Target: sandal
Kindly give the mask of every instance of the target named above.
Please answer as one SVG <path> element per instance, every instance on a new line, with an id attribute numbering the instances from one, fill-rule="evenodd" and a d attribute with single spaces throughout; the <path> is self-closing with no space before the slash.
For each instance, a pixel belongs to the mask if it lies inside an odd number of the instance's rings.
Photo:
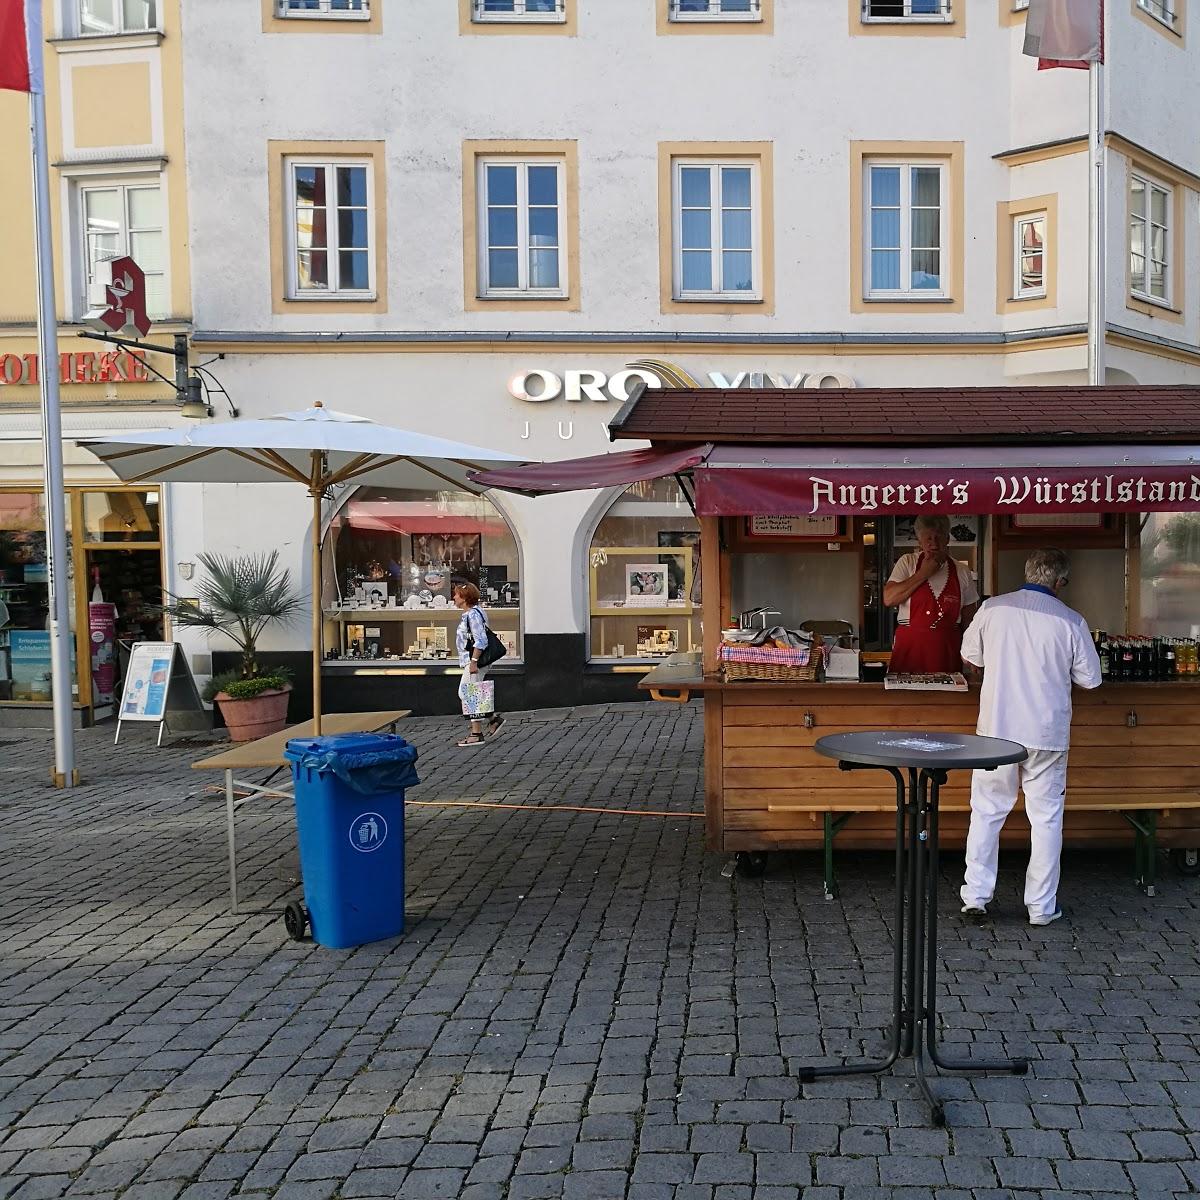
<path id="1" fill-rule="evenodd" d="M 489 738 L 494 738 L 499 735 L 505 722 L 505 718 L 500 715 L 489 720 L 488 725 L 487 734 Z"/>
<path id="2" fill-rule="evenodd" d="M 462 747 L 481 746 L 485 740 L 483 733 L 477 734 L 473 733 L 457 741 L 457 746 Z"/>

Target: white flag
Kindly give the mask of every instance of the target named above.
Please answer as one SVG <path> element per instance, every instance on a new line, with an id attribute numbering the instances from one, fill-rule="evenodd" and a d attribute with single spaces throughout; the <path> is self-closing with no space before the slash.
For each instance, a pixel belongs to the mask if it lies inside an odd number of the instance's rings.
<path id="1" fill-rule="evenodd" d="M 1065 64 L 1102 62 L 1102 0 L 1030 0 L 1023 51 L 1026 55 Z"/>

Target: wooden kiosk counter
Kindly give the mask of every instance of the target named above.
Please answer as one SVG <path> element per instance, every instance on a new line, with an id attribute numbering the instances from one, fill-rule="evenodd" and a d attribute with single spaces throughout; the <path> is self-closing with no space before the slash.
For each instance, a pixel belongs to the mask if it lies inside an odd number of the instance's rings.
<path id="1" fill-rule="evenodd" d="M 1200 874 L 1200 675 L 1195 658 L 1200 622 L 1200 388 L 1110 387 L 774 390 L 639 387 L 609 426 L 613 438 L 650 441 L 650 448 L 485 474 L 479 481 L 529 494 L 626 484 L 670 473 L 684 486 L 699 519 L 703 650 L 670 658 L 649 672 L 640 685 L 659 701 L 704 697 L 706 842 L 711 850 L 737 853 L 744 869 L 761 869 L 766 850 L 825 848 L 827 892 L 833 893 L 833 850 L 894 846 L 894 788 L 869 774 L 847 774 L 812 749 L 818 738 L 838 732 L 875 729 L 975 732 L 979 692 L 885 690 L 882 680 L 896 615 L 882 604 L 883 587 L 899 555 L 915 545 L 914 518 L 925 513 L 950 517 L 950 555 L 966 565 L 984 597 L 1010 591 L 1024 583 L 1024 560 L 1035 547 L 1058 546 L 1071 557 L 1072 579 L 1061 599 L 1082 613 L 1117 665 L 1099 689 L 1075 693 L 1064 834 L 1067 846 L 1134 846 L 1135 880 L 1152 890 L 1157 846 L 1170 848 L 1184 874 Z M 727 679 L 720 660 L 721 632 L 740 623 L 798 629 L 805 622 L 851 629 L 865 681 L 812 682 Z M 958 772 L 942 790 L 942 844 L 963 845 L 969 810 L 969 775 Z M 1003 831 L 1006 844 L 1028 844 L 1028 825 L 1016 814 Z M 1168 642 L 1174 655 L 1169 680 L 1163 667 Z"/>

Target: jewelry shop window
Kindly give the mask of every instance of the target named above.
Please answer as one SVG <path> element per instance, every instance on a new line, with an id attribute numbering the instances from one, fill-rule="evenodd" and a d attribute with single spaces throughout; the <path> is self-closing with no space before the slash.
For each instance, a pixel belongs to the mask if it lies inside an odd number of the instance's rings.
<path id="1" fill-rule="evenodd" d="M 631 485 L 613 504 L 597 526 L 589 551 L 591 634 L 591 661 L 654 660 L 675 652 L 694 650 L 701 646 L 701 610 L 699 525 L 678 484 L 670 478 Z"/>
<path id="2" fill-rule="evenodd" d="M 505 520 L 490 501 L 467 492 L 364 488 L 357 491 L 334 515 L 326 539 L 326 660 L 347 663 L 386 660 L 457 666 L 455 631 L 460 614 L 452 602 L 452 587 L 467 581 L 478 587 L 489 624 L 509 649 L 503 664 L 522 658 L 519 559 L 516 542 Z"/>

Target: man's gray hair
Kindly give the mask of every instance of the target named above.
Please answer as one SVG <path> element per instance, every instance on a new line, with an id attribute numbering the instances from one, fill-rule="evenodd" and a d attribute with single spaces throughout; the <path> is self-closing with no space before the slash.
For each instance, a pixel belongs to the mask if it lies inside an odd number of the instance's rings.
<path id="1" fill-rule="evenodd" d="M 927 515 L 923 514 L 915 518 L 915 530 L 918 534 L 923 530 L 939 531 L 949 537 L 950 533 L 950 517 L 943 515 Z"/>
<path id="2" fill-rule="evenodd" d="M 1067 584 L 1070 576 L 1070 563 L 1067 554 L 1061 550 L 1053 548 L 1044 548 L 1033 551 L 1025 562 L 1025 582 L 1053 589 L 1058 583 Z"/>

